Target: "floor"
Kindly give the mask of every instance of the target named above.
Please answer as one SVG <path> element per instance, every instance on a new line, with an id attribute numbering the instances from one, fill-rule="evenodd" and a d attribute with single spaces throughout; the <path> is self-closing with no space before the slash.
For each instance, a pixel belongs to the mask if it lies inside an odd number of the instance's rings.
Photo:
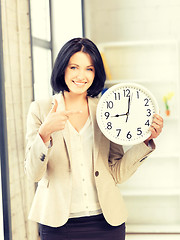
<path id="1" fill-rule="evenodd" d="M 180 234 L 126 234 L 126 240 L 180 240 Z"/>

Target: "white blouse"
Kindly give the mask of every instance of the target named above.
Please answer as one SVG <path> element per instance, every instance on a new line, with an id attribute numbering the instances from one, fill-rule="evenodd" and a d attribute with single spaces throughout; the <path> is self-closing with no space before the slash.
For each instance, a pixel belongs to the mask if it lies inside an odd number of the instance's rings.
<path id="1" fill-rule="evenodd" d="M 71 154 L 72 162 L 71 160 L 72 182 L 72 195 L 70 213 L 70 218 L 76 217 L 89 216 L 98 214 L 102 213 L 98 199 L 95 183 L 93 171 L 93 162 L 92 158 L 93 150 L 93 136 L 92 123 L 89 117 L 83 128 L 78 133 L 74 128 L 69 121 L 67 121 L 69 129 L 70 136 L 71 150 Z"/>

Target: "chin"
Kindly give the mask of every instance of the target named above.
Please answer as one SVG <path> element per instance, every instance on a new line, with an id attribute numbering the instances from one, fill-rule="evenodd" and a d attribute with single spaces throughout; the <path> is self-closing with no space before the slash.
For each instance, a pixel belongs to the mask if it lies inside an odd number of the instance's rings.
<path id="1" fill-rule="evenodd" d="M 87 95 L 87 90 L 78 90 L 80 91 L 75 90 L 71 89 L 73 90 L 70 89 L 70 93 L 71 93 L 75 95 Z"/>

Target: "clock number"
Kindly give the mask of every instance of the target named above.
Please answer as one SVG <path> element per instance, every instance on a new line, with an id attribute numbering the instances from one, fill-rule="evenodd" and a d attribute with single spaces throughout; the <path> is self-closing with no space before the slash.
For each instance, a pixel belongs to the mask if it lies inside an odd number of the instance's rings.
<path id="1" fill-rule="evenodd" d="M 130 97 L 130 89 L 126 89 L 122 91 L 124 91 L 124 97 Z"/>
<path id="2" fill-rule="evenodd" d="M 145 124 L 145 125 L 150 126 L 149 120 L 147 120 Z"/>
<path id="3" fill-rule="evenodd" d="M 106 120 L 109 118 L 110 114 L 109 112 L 105 112 L 104 114 L 106 118 Z"/>
<path id="4" fill-rule="evenodd" d="M 139 100 L 139 91 L 137 91 L 137 97 Z"/>
<path id="5" fill-rule="evenodd" d="M 107 124 L 107 129 L 110 130 L 112 129 L 112 124 L 113 123 L 109 122 Z"/>
<path id="6" fill-rule="evenodd" d="M 126 137 L 129 139 L 133 138 L 132 137 L 131 133 L 129 132 L 131 131 L 128 132 Z"/>
<path id="7" fill-rule="evenodd" d="M 116 129 L 117 133 L 117 137 L 120 135 L 121 129 Z"/>
<path id="8" fill-rule="evenodd" d="M 108 108 L 112 109 L 113 107 L 113 102 L 111 101 L 106 101 L 107 105 L 107 109 Z"/>
<path id="9" fill-rule="evenodd" d="M 116 100 L 120 100 L 120 93 L 118 92 L 119 93 L 114 92 L 115 101 Z"/>
<path id="10" fill-rule="evenodd" d="M 138 129 L 137 127 L 137 135 L 142 135 L 142 131 L 140 126 Z"/>
<path id="11" fill-rule="evenodd" d="M 149 106 L 149 99 L 147 98 L 144 99 L 145 105 L 145 106 Z"/>
<path id="12" fill-rule="evenodd" d="M 151 109 L 147 109 L 147 113 L 148 112 L 146 116 L 149 117 L 151 116 Z"/>

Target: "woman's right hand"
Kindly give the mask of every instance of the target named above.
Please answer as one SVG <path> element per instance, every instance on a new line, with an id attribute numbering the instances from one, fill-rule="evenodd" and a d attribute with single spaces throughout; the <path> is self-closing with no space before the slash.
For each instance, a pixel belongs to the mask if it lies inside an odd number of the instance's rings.
<path id="1" fill-rule="evenodd" d="M 52 133 L 61 130 L 63 130 L 65 127 L 66 122 L 71 114 L 77 114 L 82 112 L 80 111 L 57 111 L 58 103 L 56 99 L 55 98 L 55 102 L 52 108 L 48 114 L 45 120 L 42 124 L 39 129 L 39 134 L 41 137 L 44 143 L 48 142 L 50 139 Z"/>

